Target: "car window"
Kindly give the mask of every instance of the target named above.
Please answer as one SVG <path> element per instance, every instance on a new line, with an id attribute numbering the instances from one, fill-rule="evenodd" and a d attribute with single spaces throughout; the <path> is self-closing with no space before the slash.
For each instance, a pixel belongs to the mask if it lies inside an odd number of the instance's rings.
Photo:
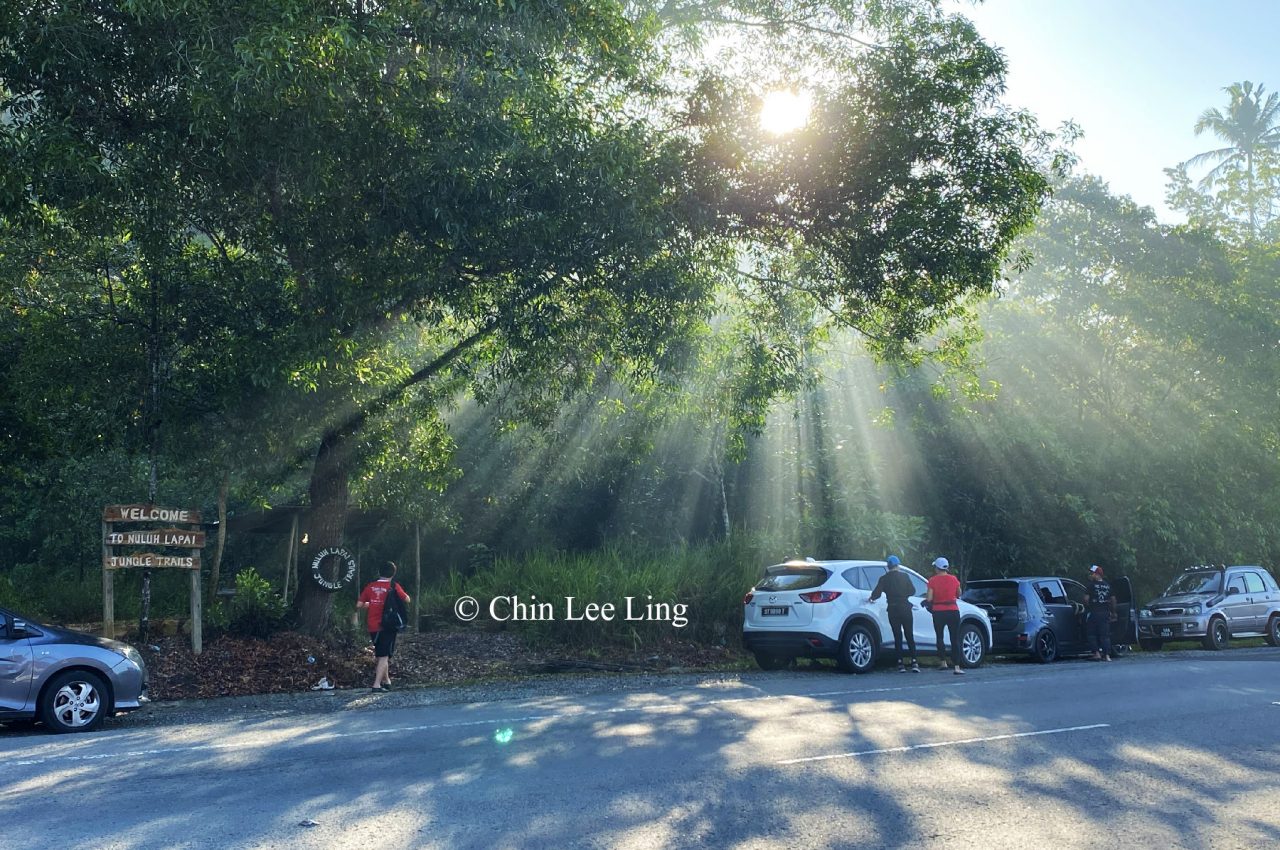
<path id="1" fill-rule="evenodd" d="M 1227 587 L 1227 594 L 1240 594 L 1244 593 L 1244 583 L 1242 574 L 1234 574 L 1229 577 Z"/>
<path id="2" fill-rule="evenodd" d="M 1062 583 L 1065 587 L 1068 598 L 1073 603 L 1084 605 L 1087 603 L 1088 592 L 1084 586 L 1074 581 L 1063 581 Z"/>
<path id="3" fill-rule="evenodd" d="M 907 570 L 903 570 L 911 581 L 913 586 L 913 596 L 925 597 L 927 590 L 927 582 L 919 575 L 914 572 Z"/>
<path id="4" fill-rule="evenodd" d="M 8 629 L 7 616 L 0 612 L 0 638 L 7 638 L 8 634 Z"/>
<path id="5" fill-rule="evenodd" d="M 1063 590 L 1061 582 L 1054 580 L 1046 580 L 1034 582 L 1035 591 L 1040 599 L 1047 604 L 1068 604 L 1068 600 Z"/>
<path id="6" fill-rule="evenodd" d="M 1001 582 L 990 584 L 970 584 L 962 597 L 965 601 L 978 605 L 988 605 L 998 607 L 1016 607 L 1018 603 L 1019 592 L 1017 582 Z"/>
<path id="7" fill-rule="evenodd" d="M 886 574 L 888 568 L 881 566 L 865 566 L 860 568 L 864 575 L 868 588 L 873 589 L 882 577 Z"/>
<path id="8" fill-rule="evenodd" d="M 867 581 L 861 569 L 857 567 L 853 567 L 843 571 L 841 575 L 853 587 L 863 590 L 873 590 L 873 585 L 867 584 Z"/>
<path id="9" fill-rule="evenodd" d="M 816 567 L 780 567 L 770 569 L 769 574 L 756 586 L 756 590 L 769 591 L 799 590 L 821 586 L 827 579 L 829 574 L 826 570 Z"/>
<path id="10" fill-rule="evenodd" d="M 1261 593 L 1265 592 L 1265 586 L 1262 579 L 1257 573 L 1251 572 L 1247 572 L 1243 574 L 1245 583 L 1246 592 L 1251 593 Z"/>

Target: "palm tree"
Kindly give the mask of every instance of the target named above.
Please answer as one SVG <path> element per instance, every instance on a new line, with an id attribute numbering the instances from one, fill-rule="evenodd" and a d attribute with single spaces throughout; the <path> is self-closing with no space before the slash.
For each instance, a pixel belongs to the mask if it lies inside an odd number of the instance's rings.
<path id="1" fill-rule="evenodd" d="M 1194 167 L 1211 162 L 1218 163 L 1202 179 L 1201 186 L 1207 189 L 1231 171 L 1242 170 L 1246 177 L 1251 230 L 1257 232 L 1256 198 L 1254 193 L 1257 159 L 1268 153 L 1280 152 L 1280 96 L 1273 92 L 1264 97 L 1265 86 L 1260 84 L 1255 88 L 1252 82 L 1234 83 L 1223 90 L 1230 96 L 1226 114 L 1216 108 L 1205 109 L 1197 121 L 1194 128 L 1197 135 L 1208 129 L 1229 146 L 1198 154 L 1187 161 L 1186 165 Z"/>

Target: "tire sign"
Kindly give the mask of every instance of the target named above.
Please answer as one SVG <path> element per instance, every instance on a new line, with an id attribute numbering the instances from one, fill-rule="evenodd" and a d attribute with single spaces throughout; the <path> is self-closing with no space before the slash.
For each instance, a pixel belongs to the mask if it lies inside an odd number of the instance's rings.
<path id="1" fill-rule="evenodd" d="M 316 585 L 329 592 L 336 592 L 354 580 L 357 567 L 355 559 L 348 550 L 338 547 L 328 547 L 321 550 L 312 561 L 311 570 L 312 579 Z M 342 563 L 337 578 L 333 579 L 327 578 L 322 569 L 325 561 L 331 557 L 338 557 Z"/>

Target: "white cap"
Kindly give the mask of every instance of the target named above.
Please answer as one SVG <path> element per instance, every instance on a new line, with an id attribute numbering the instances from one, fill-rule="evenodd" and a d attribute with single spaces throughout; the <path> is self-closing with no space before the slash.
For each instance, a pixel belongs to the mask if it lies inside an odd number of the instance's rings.
<path id="1" fill-rule="evenodd" d="M 933 563 L 933 568 L 940 570 L 946 570 L 950 567 L 948 560 L 944 557 L 938 557 Z"/>

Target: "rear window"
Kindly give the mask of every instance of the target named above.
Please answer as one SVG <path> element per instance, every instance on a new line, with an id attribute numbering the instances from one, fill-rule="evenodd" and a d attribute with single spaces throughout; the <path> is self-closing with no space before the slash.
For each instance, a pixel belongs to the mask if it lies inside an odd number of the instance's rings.
<path id="1" fill-rule="evenodd" d="M 1017 583 L 1009 582 L 996 584 L 981 584 L 971 583 L 961 597 L 966 601 L 976 605 L 988 605 L 998 607 L 1016 607 L 1018 603 L 1019 592 Z"/>
<path id="2" fill-rule="evenodd" d="M 771 567 L 763 580 L 756 586 L 755 590 L 770 591 L 782 591 L 806 589 L 820 586 L 825 583 L 829 575 L 827 571 L 821 568 L 813 567 Z"/>

